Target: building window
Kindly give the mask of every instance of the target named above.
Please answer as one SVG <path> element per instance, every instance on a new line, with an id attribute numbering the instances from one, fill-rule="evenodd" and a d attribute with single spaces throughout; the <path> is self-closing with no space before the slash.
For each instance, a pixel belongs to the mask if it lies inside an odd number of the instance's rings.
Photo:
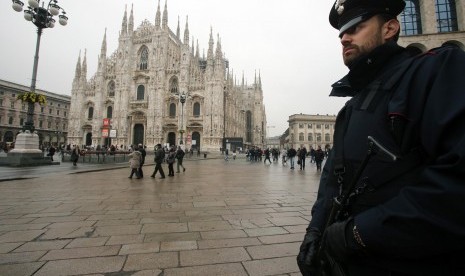
<path id="1" fill-rule="evenodd" d="M 0 99 L 0 106 L 3 106 L 3 99 Z"/>
<path id="2" fill-rule="evenodd" d="M 66 124 L 63 124 L 63 130 L 66 130 Z"/>
<path id="3" fill-rule="evenodd" d="M 52 114 L 52 109 L 49 109 L 49 114 Z"/>
<path id="4" fill-rule="evenodd" d="M 94 108 L 93 107 L 89 107 L 88 110 L 88 119 L 92 119 L 93 118 Z"/>
<path id="5" fill-rule="evenodd" d="M 44 107 L 41 107 L 41 113 L 44 113 Z"/>
<path id="6" fill-rule="evenodd" d="M 140 57 L 140 61 L 139 68 L 141 70 L 147 70 L 148 66 L 148 51 L 147 47 L 144 46 L 141 51 Z"/>
<path id="7" fill-rule="evenodd" d="M 326 133 L 325 136 L 325 142 L 330 142 L 330 134 Z"/>
<path id="8" fill-rule="evenodd" d="M 25 111 L 26 109 L 26 104 L 23 103 L 22 106 L 22 110 Z"/>
<path id="9" fill-rule="evenodd" d="M 57 115 L 60 115 L 60 110 L 57 110 Z"/>
<path id="10" fill-rule="evenodd" d="M 194 102 L 193 109 L 193 116 L 197 117 L 200 116 L 200 103 L 196 102 L 195 104 Z"/>
<path id="11" fill-rule="evenodd" d="M 43 121 L 39 121 L 39 128 L 42 128 L 43 126 Z"/>
<path id="12" fill-rule="evenodd" d="M 308 135 L 308 141 L 311 142 L 313 141 L 313 135 L 314 134 L 310 133 Z"/>
<path id="13" fill-rule="evenodd" d="M 115 95 L 115 83 L 114 81 L 110 81 L 110 83 L 108 85 L 108 96 L 110 97 L 114 97 Z"/>
<path id="14" fill-rule="evenodd" d="M 11 102 L 10 106 L 13 110 L 15 108 L 14 103 L 15 102 Z"/>
<path id="15" fill-rule="evenodd" d="M 169 107 L 169 116 L 171 117 L 175 117 L 176 115 L 176 105 L 175 103 L 171 103 Z"/>
<path id="16" fill-rule="evenodd" d="M 24 119 L 22 118 L 20 118 L 20 126 L 23 126 L 24 122 Z"/>
<path id="17" fill-rule="evenodd" d="M 178 93 L 178 81 L 176 77 L 174 77 L 170 79 L 169 87 L 169 91 L 174 94 Z"/>
<path id="18" fill-rule="evenodd" d="M 303 123 L 299 123 L 299 128 L 304 128 L 304 124 Z"/>
<path id="19" fill-rule="evenodd" d="M 145 88 L 145 86 L 143 85 L 139 85 L 137 89 L 137 98 L 138 102 L 140 100 L 144 100 Z"/>
<path id="20" fill-rule="evenodd" d="M 317 129 L 321 129 L 321 125 L 319 124 L 317 124 L 316 127 Z"/>
<path id="21" fill-rule="evenodd" d="M 304 141 L 304 133 L 299 133 L 299 141 Z"/>
<path id="22" fill-rule="evenodd" d="M 321 137 L 322 139 L 321 134 L 322 133 L 318 133 L 317 132 L 316 137 L 317 142 L 321 142 Z"/>
<path id="23" fill-rule="evenodd" d="M 437 26 L 438 32 L 452 32 L 458 30 L 457 17 L 455 0 L 436 0 L 436 14 Z"/>
<path id="24" fill-rule="evenodd" d="M 13 125 L 14 119 L 13 121 L 13 117 L 9 117 L 8 125 L 9 123 L 9 125 Z"/>
<path id="25" fill-rule="evenodd" d="M 47 125 L 47 128 L 50 129 L 51 127 L 51 122 L 49 121 Z"/>
<path id="26" fill-rule="evenodd" d="M 312 127 L 313 127 L 311 123 L 309 124 L 308 125 L 308 129 L 312 129 Z"/>
<path id="27" fill-rule="evenodd" d="M 325 129 L 329 129 L 329 124 L 325 124 Z"/>
<path id="28" fill-rule="evenodd" d="M 65 110 L 64 115 L 65 118 L 67 116 L 67 112 Z"/>
<path id="29" fill-rule="evenodd" d="M 420 10 L 419 1 L 417 0 L 405 0 L 406 5 L 405 9 L 401 14 L 401 25 L 402 35 L 414 35 L 421 34 L 422 30 Z"/>
<path id="30" fill-rule="evenodd" d="M 112 106 L 108 106 L 107 109 L 107 118 L 112 118 L 112 113 L 113 109 Z"/>

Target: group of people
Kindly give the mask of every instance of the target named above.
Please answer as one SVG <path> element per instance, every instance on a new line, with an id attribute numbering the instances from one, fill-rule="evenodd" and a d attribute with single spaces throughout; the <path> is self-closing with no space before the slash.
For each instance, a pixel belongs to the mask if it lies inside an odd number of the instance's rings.
<path id="1" fill-rule="evenodd" d="M 297 158 L 297 163 L 300 167 L 300 170 L 305 170 L 307 157 L 310 157 L 310 163 L 315 162 L 317 170 L 321 172 L 321 166 L 326 154 L 321 148 L 321 146 L 318 146 L 317 150 L 313 150 L 312 146 L 308 152 L 305 146 L 303 146 L 297 150 L 292 147 L 287 150 L 284 149 L 281 154 L 284 156 L 282 161 L 283 165 L 287 164 L 287 160 L 289 160 L 291 170 L 295 170 L 295 161 Z"/>
<path id="2" fill-rule="evenodd" d="M 151 177 L 155 178 L 156 174 L 159 173 L 161 179 L 165 179 L 165 175 L 162 164 L 165 162 L 168 164 L 168 176 L 174 176 L 175 173 L 174 168 L 174 163 L 178 164 L 176 173 L 180 173 L 181 167 L 183 172 L 187 171 L 183 164 L 183 160 L 185 153 L 183 149 L 179 146 L 176 148 L 173 144 L 166 152 L 160 143 L 155 146 L 155 158 L 154 156 L 155 167 Z M 142 144 L 140 144 L 136 147 L 133 147 L 134 150 L 129 154 L 130 159 L 129 163 L 130 163 L 131 172 L 129 178 L 131 178 L 135 175 L 137 179 L 143 178 L 144 174 L 142 168 L 145 162 L 146 151 Z"/>

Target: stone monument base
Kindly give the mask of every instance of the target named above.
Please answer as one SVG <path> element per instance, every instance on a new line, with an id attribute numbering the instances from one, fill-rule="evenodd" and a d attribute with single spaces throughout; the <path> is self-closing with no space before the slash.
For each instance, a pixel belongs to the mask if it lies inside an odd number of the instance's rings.
<path id="1" fill-rule="evenodd" d="M 17 135 L 15 143 L 15 148 L 8 153 L 6 158 L 0 158 L 0 165 L 5 166 L 29 166 L 52 165 L 59 164 L 59 162 L 53 162 L 50 157 L 44 157 L 43 152 L 39 148 L 39 138 L 36 132 L 32 133 L 28 130 L 22 131 Z"/>

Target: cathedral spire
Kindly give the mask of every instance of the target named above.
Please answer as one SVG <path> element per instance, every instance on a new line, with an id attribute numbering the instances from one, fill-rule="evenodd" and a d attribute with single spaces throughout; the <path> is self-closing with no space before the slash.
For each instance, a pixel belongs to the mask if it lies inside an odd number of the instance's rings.
<path id="1" fill-rule="evenodd" d="M 132 3 L 130 17 L 129 16 L 128 32 L 133 32 L 134 28 L 134 22 L 133 9 L 133 5 Z"/>
<path id="2" fill-rule="evenodd" d="M 102 58 L 106 57 L 107 49 L 106 33 L 107 29 L 105 28 L 104 38 L 103 39 L 101 49 L 101 58 Z"/>
<path id="3" fill-rule="evenodd" d="M 213 59 L 213 49 L 214 43 L 212 31 L 212 26 L 211 29 L 209 41 L 209 46 L 207 54 L 207 58 L 208 60 Z"/>
<path id="4" fill-rule="evenodd" d="M 195 55 L 194 40 L 194 36 L 192 36 L 192 40 L 191 51 L 191 55 L 194 56 Z"/>
<path id="5" fill-rule="evenodd" d="M 259 85 L 260 89 L 262 86 L 261 77 L 261 73 L 259 69 Z"/>
<path id="6" fill-rule="evenodd" d="M 216 54 L 216 58 L 217 60 L 221 60 L 222 58 L 222 54 L 221 43 L 220 38 L 218 33 L 217 36 L 217 41 Z"/>
<path id="7" fill-rule="evenodd" d="M 168 27 L 168 15 L 167 4 L 167 0 L 165 0 L 165 4 L 163 13 L 162 26 L 163 29 L 167 29 Z"/>
<path id="8" fill-rule="evenodd" d="M 126 34 L 127 32 L 127 5 L 126 5 L 124 14 L 122 24 L 121 34 Z"/>
<path id="9" fill-rule="evenodd" d="M 179 15 L 178 17 L 178 21 L 176 34 L 177 38 L 181 39 L 180 38 L 180 24 Z"/>
<path id="10" fill-rule="evenodd" d="M 188 16 L 186 16 L 186 21 L 184 33 L 184 44 L 188 45 L 189 43 L 189 35 L 188 20 Z"/>
<path id="11" fill-rule="evenodd" d="M 195 56 L 198 60 L 200 57 L 199 50 L 200 52 L 199 47 L 198 39 L 197 38 L 196 45 L 197 43 L 196 48 L 196 52 Z"/>
<path id="12" fill-rule="evenodd" d="M 160 27 L 161 19 L 160 4 L 160 0 L 158 2 L 157 13 L 156 11 L 155 25 L 158 30 Z"/>
<path id="13" fill-rule="evenodd" d="M 81 77 L 85 79 L 86 79 L 87 73 L 87 64 L 86 57 L 87 49 L 85 49 L 84 58 L 82 64 L 81 73 Z"/>
<path id="14" fill-rule="evenodd" d="M 75 78 L 80 78 L 81 72 L 81 51 L 79 51 L 79 55 L 78 60 L 76 66 L 75 74 Z"/>

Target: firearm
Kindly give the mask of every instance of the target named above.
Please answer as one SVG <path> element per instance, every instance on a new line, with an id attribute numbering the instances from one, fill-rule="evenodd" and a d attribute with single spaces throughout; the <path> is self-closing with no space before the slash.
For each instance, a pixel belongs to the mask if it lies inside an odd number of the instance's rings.
<path id="1" fill-rule="evenodd" d="M 383 153 L 390 158 L 394 162 L 399 158 L 384 147 L 372 137 L 368 135 L 368 147 L 367 152 L 362 162 L 348 186 L 339 196 L 333 198 L 331 210 L 324 228 L 322 230 L 323 236 L 321 240 L 325 240 L 326 229 L 332 224 L 340 220 L 342 220 L 347 210 L 348 200 L 350 195 L 354 190 L 356 184 L 372 156 L 379 152 Z M 343 276 L 347 275 L 343 267 L 332 258 L 332 257 L 325 253 L 323 246 L 320 244 L 318 255 L 321 261 L 320 274 L 319 276 Z"/>

